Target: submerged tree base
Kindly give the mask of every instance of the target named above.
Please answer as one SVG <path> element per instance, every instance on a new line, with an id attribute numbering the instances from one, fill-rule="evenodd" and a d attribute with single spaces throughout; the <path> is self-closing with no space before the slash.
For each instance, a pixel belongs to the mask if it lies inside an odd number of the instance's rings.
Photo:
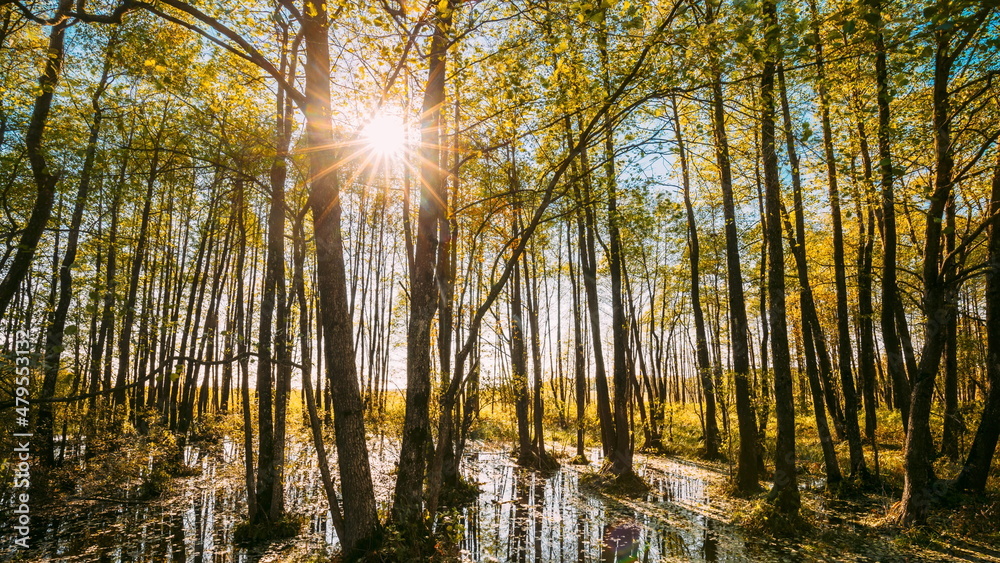
<path id="1" fill-rule="evenodd" d="M 281 539 L 293 538 L 299 534 L 305 524 L 305 517 L 298 515 L 286 515 L 277 521 L 258 524 L 253 524 L 248 521 L 241 522 L 234 527 L 233 534 L 234 544 L 245 546 Z"/>
<path id="2" fill-rule="evenodd" d="M 581 489 L 589 489 L 616 496 L 622 496 L 635 498 L 643 496 L 651 491 L 650 485 L 633 471 L 628 471 L 620 475 L 615 475 L 603 469 L 600 472 L 582 474 L 580 481 Z"/>
<path id="3" fill-rule="evenodd" d="M 515 453 L 518 465 L 523 467 L 540 471 L 554 471 L 560 468 L 560 464 L 552 454 L 546 451 L 540 454 L 534 448 L 525 454 Z"/>
<path id="4" fill-rule="evenodd" d="M 465 478 L 461 476 L 453 483 L 445 483 L 441 490 L 439 501 L 441 507 L 451 507 L 455 508 L 469 505 L 475 502 L 480 492 L 479 484 Z"/>
<path id="5" fill-rule="evenodd" d="M 772 537 L 784 538 L 797 537 L 812 530 L 814 525 L 802 515 L 801 510 L 790 514 L 781 511 L 771 502 L 763 498 L 752 501 L 747 511 L 737 511 L 735 515 L 735 521 L 747 531 L 757 534 L 765 534 Z"/>

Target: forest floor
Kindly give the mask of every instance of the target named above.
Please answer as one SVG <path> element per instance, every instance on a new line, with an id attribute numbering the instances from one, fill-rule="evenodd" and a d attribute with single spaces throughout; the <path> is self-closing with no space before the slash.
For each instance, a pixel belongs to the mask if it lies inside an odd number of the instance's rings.
<path id="1" fill-rule="evenodd" d="M 936 510 L 927 529 L 903 532 L 882 522 L 895 493 L 887 489 L 837 496 L 824 491 L 822 479 L 811 471 L 806 451 L 803 466 L 803 512 L 809 525 L 793 538 L 773 537 L 760 523 L 763 498 L 737 498 L 727 493 L 729 463 L 708 463 L 680 455 L 636 455 L 636 470 L 650 486 L 650 492 L 637 498 L 613 496 L 581 486 L 581 478 L 597 469 L 596 465 L 579 466 L 567 464 L 573 449 L 556 442 L 549 448 L 564 463 L 559 470 L 544 474 L 515 467 L 506 443 L 493 440 L 475 442 L 464 463 L 466 477 L 479 485 L 481 493 L 475 503 L 448 512 L 448 522 L 453 523 L 452 546 L 443 550 L 439 560 L 503 562 L 624 561 L 1000 561 L 1000 539 L 997 528 L 1000 501 L 995 494 Z M 82 482 L 37 513 L 47 531 L 20 561 L 174 561 L 259 562 L 335 560 L 336 548 L 312 451 L 300 429 L 290 450 L 286 499 L 289 511 L 302 517 L 302 533 L 293 538 L 247 548 L 234 545 L 233 530 L 245 513 L 241 447 L 226 437 L 186 447 L 183 463 L 193 475 L 171 478 L 157 498 L 144 493 L 144 479 L 126 480 L 111 488 L 97 479 Z M 392 469 L 398 452 L 392 438 L 373 439 L 370 448 L 379 503 L 386 508 L 391 495 Z M 595 460 L 600 452 L 591 449 L 587 455 Z M 3 556 L 12 555 L 5 544 Z"/>

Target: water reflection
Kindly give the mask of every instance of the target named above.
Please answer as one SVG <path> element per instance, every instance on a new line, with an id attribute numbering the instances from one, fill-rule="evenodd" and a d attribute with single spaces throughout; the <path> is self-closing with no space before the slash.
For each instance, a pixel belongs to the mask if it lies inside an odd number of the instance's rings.
<path id="1" fill-rule="evenodd" d="M 598 563 L 655 562 L 666 560 L 747 561 L 746 544 L 738 529 L 715 518 L 706 483 L 690 465 L 660 459 L 654 467 L 637 468 L 652 488 L 643 499 L 617 500 L 579 488 L 582 473 L 593 469 L 567 466 L 545 475 L 516 467 L 507 453 L 482 453 L 468 454 L 463 465 L 464 476 L 480 484 L 481 494 L 474 504 L 459 510 L 463 529 L 459 547 L 462 561 L 517 563 Z M 209 453 L 194 446 L 185 447 L 184 462 L 201 468 L 201 476 L 177 482 L 177 492 L 163 501 L 144 502 L 137 499 L 118 503 L 96 503 L 90 513 L 64 511 L 45 523 L 45 541 L 30 555 L 38 560 L 124 562 L 254 563 L 263 553 L 233 546 L 233 528 L 243 517 L 246 505 L 240 472 L 242 466 L 240 445 L 227 440 Z M 302 445 L 290 447 L 287 457 L 285 503 L 289 512 L 307 516 L 304 543 L 335 548 L 337 543 L 312 449 Z M 372 447 L 372 461 L 381 508 L 386 509 L 393 483 L 391 472 L 398 451 L 384 445 Z"/>
<path id="2" fill-rule="evenodd" d="M 619 563 L 673 559 L 717 561 L 745 561 L 744 542 L 738 530 L 707 515 L 705 510 L 709 505 L 705 482 L 691 475 L 689 469 L 677 464 L 675 471 L 645 468 L 641 472 L 653 488 L 644 500 L 618 501 L 579 489 L 580 469 L 567 466 L 549 475 L 524 470 L 514 465 L 506 455 L 493 453 L 470 454 L 466 461 L 466 476 L 481 484 L 481 493 L 477 503 L 461 511 L 465 531 L 460 545 L 464 561 L 486 561 L 510 563 L 572 562 L 583 563 Z M 726 542 L 719 542 L 719 532 L 726 534 Z"/>

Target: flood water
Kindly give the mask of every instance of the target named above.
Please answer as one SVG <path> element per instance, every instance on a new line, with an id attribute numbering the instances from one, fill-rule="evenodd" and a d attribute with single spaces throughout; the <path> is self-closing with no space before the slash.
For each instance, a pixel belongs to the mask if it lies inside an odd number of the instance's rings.
<path id="1" fill-rule="evenodd" d="M 754 561 L 780 560 L 789 547 L 772 545 L 746 538 L 739 528 L 727 523 L 726 506 L 710 496 L 709 482 L 722 476 L 690 463 L 661 458 L 638 458 L 637 471 L 649 483 L 652 491 L 640 499 L 618 499 L 580 488 L 581 475 L 594 468 L 565 465 L 552 473 L 530 472 L 515 466 L 507 452 L 480 451 L 467 454 L 462 468 L 466 478 L 479 484 L 481 492 L 476 502 L 457 511 L 461 526 L 458 558 L 462 561 L 519 563 L 564 562 Z M 241 450 L 228 440 L 204 454 L 192 446 L 185 453 L 186 464 L 201 468 L 201 475 L 176 481 L 173 491 L 154 501 L 128 500 L 128 495 L 110 492 L 106 496 L 126 500 L 115 502 L 75 499 L 43 519 L 36 515 L 35 530 L 45 529 L 44 537 L 34 537 L 28 560 L 60 561 L 228 563 L 278 560 L 292 545 L 298 554 L 332 552 L 337 545 L 311 446 L 290 447 L 287 468 L 286 505 L 289 512 L 306 515 L 308 524 L 300 538 L 248 550 L 232 544 L 233 527 L 242 520 L 245 509 Z M 387 509 L 394 479 L 389 475 L 398 453 L 389 441 L 371 443 L 372 466 L 381 508 Z M 5 544 L 0 556 L 12 555 L 9 530 L 4 530 Z"/>
<path id="2" fill-rule="evenodd" d="M 478 502 L 462 511 L 465 528 L 461 547 L 463 560 L 499 562 L 608 562 L 682 560 L 735 561 L 746 560 L 743 540 L 737 529 L 713 518 L 705 480 L 691 476 L 691 469 L 675 462 L 665 462 L 665 468 L 640 467 L 652 490 L 644 499 L 616 500 L 580 489 L 581 467 L 566 466 L 551 474 L 527 471 L 514 466 L 508 455 L 500 453 L 478 453 L 467 459 L 467 476 L 482 484 Z"/>

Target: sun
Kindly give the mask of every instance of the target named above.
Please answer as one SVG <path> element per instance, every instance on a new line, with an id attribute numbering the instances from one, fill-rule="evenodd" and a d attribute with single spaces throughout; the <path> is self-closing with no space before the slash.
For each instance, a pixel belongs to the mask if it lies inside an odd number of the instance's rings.
<path id="1" fill-rule="evenodd" d="M 362 138 L 369 149 L 373 152 L 384 157 L 401 155 L 405 147 L 404 123 L 400 117 L 391 115 L 376 115 L 361 131 Z"/>

